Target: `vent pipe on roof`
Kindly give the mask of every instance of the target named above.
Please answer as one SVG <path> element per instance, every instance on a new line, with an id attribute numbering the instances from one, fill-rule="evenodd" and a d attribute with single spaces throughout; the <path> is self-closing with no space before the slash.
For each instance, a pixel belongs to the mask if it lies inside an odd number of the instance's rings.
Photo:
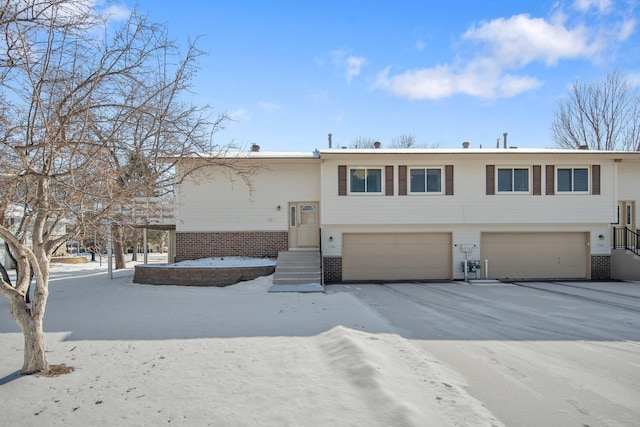
<path id="1" fill-rule="evenodd" d="M 259 152 L 260 150 L 260 146 L 254 143 L 251 146 L 251 151 L 254 152 Z"/>
<path id="2" fill-rule="evenodd" d="M 581 150 L 589 150 L 589 146 L 587 145 L 580 145 L 579 148 Z"/>
<path id="3" fill-rule="evenodd" d="M 377 150 L 378 149 L 381 147 L 381 142 L 377 141 L 375 143 L 374 141 L 374 146 Z"/>
<path id="4" fill-rule="evenodd" d="M 500 138 L 497 138 L 496 141 L 496 148 L 500 148 Z"/>
<path id="5" fill-rule="evenodd" d="M 330 132 L 328 135 L 328 148 L 331 149 L 332 147 L 332 135 Z"/>
<path id="6" fill-rule="evenodd" d="M 470 144 L 471 143 L 466 141 L 462 143 L 462 145 L 464 149 L 468 149 L 470 145 Z"/>
<path id="7" fill-rule="evenodd" d="M 505 132 L 504 134 L 503 132 L 504 142 L 504 149 L 508 148 L 507 147 L 507 135 L 509 135 Z"/>

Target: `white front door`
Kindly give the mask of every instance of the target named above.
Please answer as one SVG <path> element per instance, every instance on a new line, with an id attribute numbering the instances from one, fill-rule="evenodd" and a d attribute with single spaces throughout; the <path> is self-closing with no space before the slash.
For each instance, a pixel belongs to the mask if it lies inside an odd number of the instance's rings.
<path id="1" fill-rule="evenodd" d="M 319 223 L 318 202 L 291 202 L 289 205 L 289 246 L 292 248 L 319 248 Z"/>

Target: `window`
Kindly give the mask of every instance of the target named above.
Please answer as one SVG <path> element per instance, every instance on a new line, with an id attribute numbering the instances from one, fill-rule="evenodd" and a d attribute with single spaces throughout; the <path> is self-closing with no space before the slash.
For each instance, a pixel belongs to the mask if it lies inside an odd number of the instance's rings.
<path id="1" fill-rule="evenodd" d="M 382 194 L 382 168 L 350 168 L 350 193 L 367 193 Z"/>
<path id="2" fill-rule="evenodd" d="M 497 179 L 498 183 L 497 192 L 529 192 L 529 168 L 498 168 L 497 173 Z"/>
<path id="3" fill-rule="evenodd" d="M 557 168 L 557 192 L 581 192 L 585 193 L 589 191 L 589 179 L 588 168 Z"/>
<path id="4" fill-rule="evenodd" d="M 410 185 L 409 187 L 410 193 L 442 193 L 442 170 L 439 168 L 410 168 L 409 173 Z"/>

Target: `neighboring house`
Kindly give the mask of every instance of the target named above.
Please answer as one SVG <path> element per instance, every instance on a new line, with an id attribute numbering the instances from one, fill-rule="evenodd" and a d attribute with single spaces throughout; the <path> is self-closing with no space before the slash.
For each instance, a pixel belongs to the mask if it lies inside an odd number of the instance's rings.
<path id="1" fill-rule="evenodd" d="M 463 264 L 467 258 L 471 267 L 479 265 L 481 278 L 512 279 L 551 278 L 605 279 L 611 277 L 612 231 L 615 225 L 635 229 L 638 219 L 636 206 L 640 197 L 640 153 L 542 149 L 464 149 L 330 149 L 307 153 L 250 152 L 235 154 L 236 160 L 261 167 L 249 186 L 239 177 L 219 168 L 204 169 L 198 176 L 190 177 L 177 189 L 176 226 L 176 261 L 214 256 L 275 256 L 283 250 L 322 248 L 325 281 L 374 280 L 436 280 L 465 278 Z"/>
<path id="2" fill-rule="evenodd" d="M 24 215 L 24 208 L 17 205 L 11 205 L 6 211 L 4 216 L 5 226 L 13 233 L 17 232 L 20 223 L 23 219 Z M 7 269 L 16 268 L 6 248 L 4 240 L 0 237 L 0 263 Z M 63 220 L 56 224 L 54 231 L 54 236 L 61 236 L 67 233 L 67 229 L 68 221 Z M 25 242 L 27 246 L 31 246 L 32 242 L 29 233 Z M 66 245 L 61 245 L 61 252 L 66 253 Z"/>

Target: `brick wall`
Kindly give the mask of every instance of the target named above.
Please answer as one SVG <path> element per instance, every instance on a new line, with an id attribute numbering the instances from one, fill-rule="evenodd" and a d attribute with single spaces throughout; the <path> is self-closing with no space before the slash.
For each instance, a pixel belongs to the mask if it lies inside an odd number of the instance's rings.
<path id="1" fill-rule="evenodd" d="M 611 257 L 608 255 L 593 255 L 591 258 L 591 279 L 598 280 L 605 280 L 611 278 Z"/>
<path id="2" fill-rule="evenodd" d="M 222 268 L 215 268 L 193 267 L 189 268 L 181 267 L 180 268 L 160 265 L 147 264 L 135 266 L 133 283 L 156 285 L 208 286 L 223 287 L 243 281 L 253 280 L 258 277 L 274 274 L 275 266 L 244 267 Z"/>
<path id="3" fill-rule="evenodd" d="M 323 257 L 324 281 L 327 282 L 338 282 L 342 281 L 342 257 Z"/>
<path id="4" fill-rule="evenodd" d="M 263 257 L 276 258 L 279 251 L 286 251 L 288 247 L 288 232 L 282 231 L 280 232 L 176 232 L 176 253 L 175 262 L 187 260 L 213 257 L 232 256 Z"/>

